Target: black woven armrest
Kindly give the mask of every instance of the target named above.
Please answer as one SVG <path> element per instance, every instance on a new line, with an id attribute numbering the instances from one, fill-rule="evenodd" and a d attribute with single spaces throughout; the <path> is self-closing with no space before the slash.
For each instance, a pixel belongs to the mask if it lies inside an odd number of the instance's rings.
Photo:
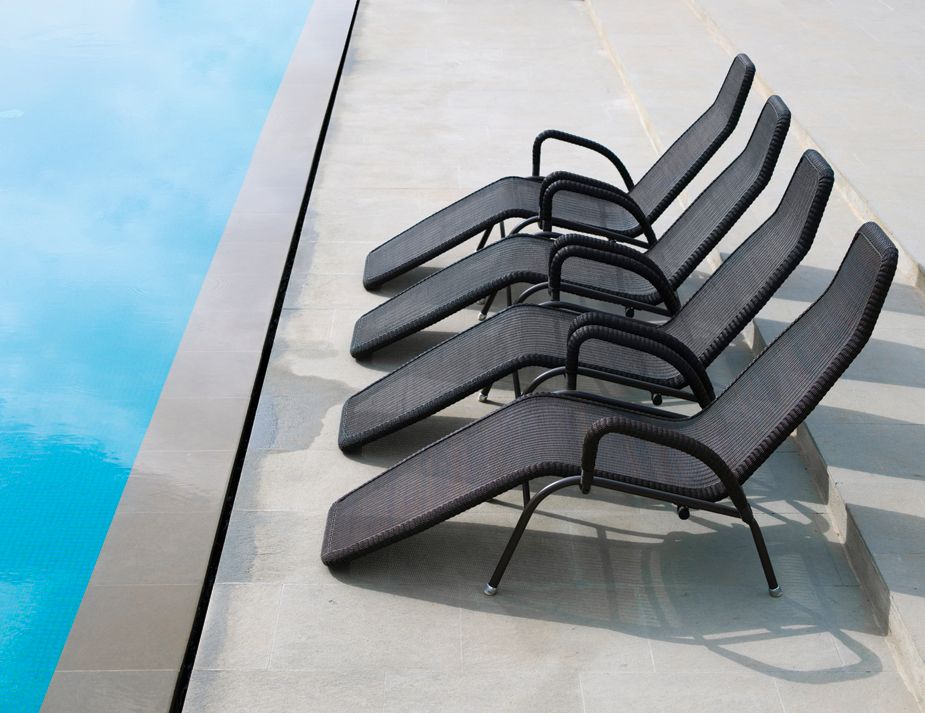
<path id="1" fill-rule="evenodd" d="M 675 428 L 663 426 L 650 420 L 619 415 L 600 419 L 592 424 L 585 435 L 582 454 L 581 490 L 586 493 L 590 490 L 595 471 L 597 455 L 600 442 L 608 434 L 621 434 L 681 451 L 703 463 L 714 472 L 725 488 L 727 494 L 740 512 L 747 513 L 750 509 L 740 484 L 727 464 L 718 454 L 707 445 Z"/>
<path id="2" fill-rule="evenodd" d="M 632 215 L 635 219 L 641 232 L 645 235 L 648 246 L 654 245 L 657 241 L 654 231 L 644 211 L 628 194 L 612 186 L 606 188 L 599 185 L 593 185 L 587 180 L 560 179 L 553 182 L 545 188 L 542 194 L 540 209 L 540 224 L 544 230 L 552 230 L 553 218 L 553 201 L 556 194 L 562 191 L 580 194 L 618 205 Z M 608 235 L 616 239 L 624 239 L 624 235 L 607 232 Z M 631 242 L 632 235 L 625 235 L 626 242 Z M 603 183 L 595 181 L 595 184 Z"/>
<path id="3" fill-rule="evenodd" d="M 702 364 L 693 352 L 678 339 L 651 325 L 639 321 L 598 312 L 590 312 L 577 316 L 570 326 L 567 340 L 566 373 L 569 389 L 576 389 L 582 344 L 590 340 L 598 340 L 648 353 L 673 366 L 682 376 L 691 389 L 699 404 L 704 407 L 715 399 L 715 393 L 708 375 Z"/>
<path id="4" fill-rule="evenodd" d="M 542 206 L 544 197 L 546 192 L 551 185 L 561 180 L 569 180 L 586 185 L 617 193 L 633 200 L 629 193 L 618 187 L 604 181 L 567 171 L 554 171 L 543 178 L 539 194 L 538 209 Z"/>
<path id="5" fill-rule="evenodd" d="M 524 229 L 533 224 L 541 223 L 540 211 L 545 193 L 548 187 L 559 180 L 567 179 L 603 189 L 625 194 L 629 197 L 625 192 L 613 185 L 603 181 L 567 171 L 556 171 L 542 178 L 537 206 L 535 215 L 518 223 L 508 236 L 512 235 L 521 234 Z M 550 229 L 539 233 L 533 233 L 534 237 L 539 235 L 556 237 L 562 233 L 553 233 Z"/>
<path id="6" fill-rule="evenodd" d="M 547 130 L 540 133 L 536 138 L 533 145 L 533 170 L 532 175 L 537 177 L 541 175 L 540 170 L 542 144 L 547 140 L 557 140 L 591 150 L 599 154 L 608 160 L 617 169 L 625 183 L 627 190 L 631 190 L 635 185 L 628 170 L 621 160 L 617 157 L 615 153 L 606 147 L 598 143 L 582 137 L 558 130 Z"/>
<path id="7" fill-rule="evenodd" d="M 552 300 L 559 300 L 562 289 L 562 267 L 569 258 L 578 258 L 594 261 L 627 270 L 644 278 L 659 295 L 669 314 L 676 314 L 680 308 L 680 300 L 664 274 L 658 266 L 644 255 L 626 246 L 584 236 L 569 235 L 558 238 L 551 253 L 548 274 L 548 287 Z M 613 301 L 603 294 L 586 296 Z M 567 285 L 565 291 L 576 292 L 573 286 Z"/>
<path id="8" fill-rule="evenodd" d="M 652 260 L 645 252 L 632 248 L 620 243 L 578 233 L 557 234 L 553 231 L 544 235 L 556 235 L 550 254 L 550 262 L 557 252 L 566 248 L 578 246 L 625 256 L 645 266 L 653 272 L 661 275 L 667 284 L 667 279 L 659 265 Z"/>

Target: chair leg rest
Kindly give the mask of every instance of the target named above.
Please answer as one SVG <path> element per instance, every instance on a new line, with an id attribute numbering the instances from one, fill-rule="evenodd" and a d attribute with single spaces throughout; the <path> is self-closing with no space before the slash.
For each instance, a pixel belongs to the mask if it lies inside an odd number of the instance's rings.
<path id="1" fill-rule="evenodd" d="M 777 586 L 777 587 L 769 589 L 769 595 L 773 598 L 780 598 L 783 593 L 781 586 Z"/>
<path id="2" fill-rule="evenodd" d="M 483 589 L 483 593 L 487 596 L 493 596 L 497 594 L 498 588 L 493 586 L 489 584 L 486 584 Z"/>

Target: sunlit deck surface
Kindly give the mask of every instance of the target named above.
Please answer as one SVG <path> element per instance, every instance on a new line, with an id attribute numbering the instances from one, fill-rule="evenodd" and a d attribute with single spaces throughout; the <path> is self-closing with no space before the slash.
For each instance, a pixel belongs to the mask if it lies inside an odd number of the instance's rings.
<path id="1" fill-rule="evenodd" d="M 185 708 L 189 711 L 510 711 L 571 713 L 581 711 L 918 711 L 925 632 L 923 525 L 925 437 L 925 309 L 913 256 L 925 252 L 912 212 L 920 203 L 923 105 L 912 105 L 909 66 L 921 66 L 923 10 L 858 2 L 815 8 L 715 0 L 585 0 L 473 0 L 465 3 L 362 0 L 269 367 Z M 780 93 L 792 108 L 795 121 L 772 182 L 718 251 L 725 255 L 769 215 L 805 146 L 818 146 L 838 171 L 836 186 L 813 250 L 755 323 L 708 371 L 721 389 L 826 286 L 860 222 L 877 217 L 908 251 L 871 344 L 794 439 L 790 438 L 747 484 L 784 590 L 782 599 L 770 599 L 745 525 L 701 512 L 682 522 L 670 506 L 609 494 L 553 496 L 534 519 L 496 597 L 481 592 L 518 515 L 519 493 L 513 493 L 331 573 L 318 557 L 330 502 L 433 439 L 494 408 L 473 397 L 349 457 L 336 449 L 340 407 L 347 397 L 428 346 L 476 321 L 473 307 L 360 363 L 347 354 L 353 324 L 360 315 L 432 269 L 422 268 L 372 294 L 360 285 L 365 254 L 374 246 L 442 206 L 500 176 L 529 173 L 531 139 L 543 129 L 558 128 L 594 138 L 615 148 L 636 176 L 706 107 L 738 50 L 755 60 L 759 76 L 736 133 L 686 193 L 688 201 L 741 149 L 768 91 Z M 544 151 L 544 167 L 566 168 L 617 181 L 607 164 L 559 146 Z M 716 254 L 684 288 L 689 295 L 721 256 Z M 513 397 L 506 381 L 491 391 L 495 402 Z M 442 265 L 472 249 L 464 246 L 432 263 Z M 679 211 L 676 205 L 655 227 L 661 233 Z M 646 395 L 605 386 L 608 392 L 640 400 Z"/>

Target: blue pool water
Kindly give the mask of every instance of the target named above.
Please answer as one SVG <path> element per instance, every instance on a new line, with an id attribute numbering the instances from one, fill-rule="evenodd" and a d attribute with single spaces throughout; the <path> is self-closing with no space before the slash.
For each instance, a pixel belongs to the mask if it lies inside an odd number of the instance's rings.
<path id="1" fill-rule="evenodd" d="M 312 0 L 275 0 L 269 3 L 229 0 L 45 0 L 4 4 L 0 29 L 0 426 L 0 711 L 34 711 L 39 707 L 208 265 L 245 173 L 260 130 Z"/>

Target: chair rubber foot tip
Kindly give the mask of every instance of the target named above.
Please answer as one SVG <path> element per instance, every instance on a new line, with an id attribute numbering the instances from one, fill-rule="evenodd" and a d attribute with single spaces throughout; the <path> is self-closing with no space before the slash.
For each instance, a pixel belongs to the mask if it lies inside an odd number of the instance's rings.
<path id="1" fill-rule="evenodd" d="M 486 319 L 486 315 L 484 313 L 480 313 L 478 317 L 478 321 L 483 321 Z"/>
<path id="2" fill-rule="evenodd" d="M 493 596 L 497 594 L 498 588 L 493 586 L 489 584 L 486 584 L 482 592 L 487 596 Z"/>
<path id="3" fill-rule="evenodd" d="M 774 598 L 778 598 L 782 596 L 783 592 L 781 587 L 777 585 L 777 587 L 769 589 L 770 596 Z"/>
<path id="4" fill-rule="evenodd" d="M 484 394 L 480 394 L 478 397 L 478 401 L 484 403 L 488 401 L 488 396 Z"/>

